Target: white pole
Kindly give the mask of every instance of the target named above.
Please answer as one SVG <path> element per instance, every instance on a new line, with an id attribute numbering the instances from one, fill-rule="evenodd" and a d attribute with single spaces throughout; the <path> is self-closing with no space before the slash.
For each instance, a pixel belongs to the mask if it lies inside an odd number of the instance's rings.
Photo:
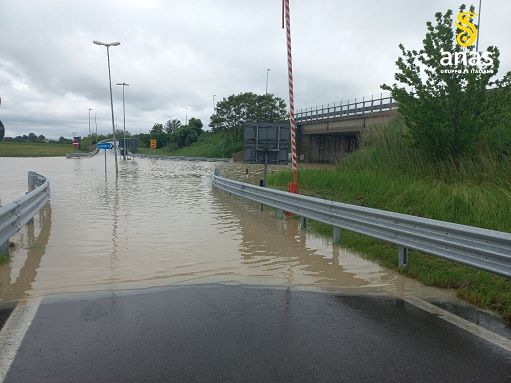
<path id="1" fill-rule="evenodd" d="M 116 140 L 115 123 L 114 118 L 113 99 L 112 91 L 111 76 L 110 66 L 109 51 L 109 47 L 107 44 L 107 56 L 108 62 L 109 84 L 110 92 L 111 106 L 111 110 L 112 126 L 113 130 L 114 152 L 115 160 L 116 178 L 118 175 L 118 171 L 117 150 L 117 144 Z"/>

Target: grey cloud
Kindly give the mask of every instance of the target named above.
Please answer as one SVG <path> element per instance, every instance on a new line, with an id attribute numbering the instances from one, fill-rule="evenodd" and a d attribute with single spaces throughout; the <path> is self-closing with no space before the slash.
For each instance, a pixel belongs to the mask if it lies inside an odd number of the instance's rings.
<path id="1" fill-rule="evenodd" d="M 108 79 L 105 48 L 91 44 L 92 40 L 121 41 L 121 45 L 111 49 L 112 83 L 125 81 L 132 85 L 126 89 L 127 128 L 135 132 L 148 131 L 155 122 L 163 122 L 171 116 L 183 120 L 188 107 L 188 116 L 197 116 L 207 124 L 212 111 L 212 95 L 218 101 L 231 94 L 245 91 L 264 92 L 267 68 L 271 68 L 269 90 L 279 96 L 288 100 L 285 35 L 280 25 L 280 0 L 245 1 L 225 0 L 178 1 L 136 0 L 99 1 L 27 0 L 2 0 L 0 7 L 2 22 L 0 69 L 0 118 L 6 126 L 8 135 L 34 132 L 54 137 L 78 131 L 83 135 L 88 131 L 88 107 L 98 114 L 98 130 L 107 132 L 110 122 Z M 448 0 L 417 1 L 395 0 L 385 2 L 365 0 L 291 0 L 296 108 L 330 103 L 380 92 L 379 85 L 393 81 L 394 63 L 399 52 L 396 46 L 401 42 L 408 47 L 419 47 L 424 34 L 426 20 L 432 20 L 435 12 L 460 6 L 458 1 Z M 511 3 L 504 0 L 483 1 L 481 45 L 497 45 L 501 50 L 502 72 L 510 70 L 511 46 L 504 31 L 508 28 L 506 16 L 511 10 Z M 120 87 L 114 87 L 115 115 L 122 115 L 122 95 Z"/>

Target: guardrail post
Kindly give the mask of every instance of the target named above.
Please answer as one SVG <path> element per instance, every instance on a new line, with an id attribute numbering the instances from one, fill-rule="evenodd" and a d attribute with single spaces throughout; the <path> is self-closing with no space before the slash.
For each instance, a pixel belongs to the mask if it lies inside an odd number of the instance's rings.
<path id="1" fill-rule="evenodd" d="M 28 192 L 30 192 L 34 190 L 37 186 L 37 173 L 33 172 L 34 171 L 29 171 L 28 174 Z"/>
<path id="2" fill-rule="evenodd" d="M 264 187 L 264 179 L 260 179 L 259 185 L 260 187 Z M 264 206 L 261 202 L 260 207 L 260 211 L 263 211 L 264 210 Z"/>
<path id="3" fill-rule="evenodd" d="M 36 189 L 38 185 L 37 184 L 37 173 L 33 172 L 34 171 L 29 171 L 28 174 L 28 192 L 30 192 Z M 31 225 L 34 221 L 33 217 L 27 222 Z"/>
<path id="4" fill-rule="evenodd" d="M 407 268 L 408 264 L 408 248 L 401 246 L 399 247 L 398 264 L 398 265 L 400 269 L 404 269 Z"/>
<path id="5" fill-rule="evenodd" d="M 307 218 L 302 216 L 300 218 L 300 229 L 305 230 L 307 227 Z"/>
<path id="6" fill-rule="evenodd" d="M 333 243 L 339 243 L 341 240 L 341 228 L 337 227 L 334 227 L 333 230 Z"/>
<path id="7" fill-rule="evenodd" d="M 0 246 L 0 256 L 9 256 L 9 243 L 7 240 L 5 243 L 1 243 Z"/>

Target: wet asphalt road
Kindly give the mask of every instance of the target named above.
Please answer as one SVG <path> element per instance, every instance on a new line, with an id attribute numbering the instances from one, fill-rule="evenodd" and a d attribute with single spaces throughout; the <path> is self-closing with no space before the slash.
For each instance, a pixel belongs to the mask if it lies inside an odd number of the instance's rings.
<path id="1" fill-rule="evenodd" d="M 511 358 L 510 354 L 434 316 L 398 299 L 376 296 L 335 295 L 264 288 L 215 285 L 197 285 L 175 288 L 103 293 L 44 299 L 24 339 L 6 378 L 6 382 L 322 382 L 502 382 L 511 381 Z"/>

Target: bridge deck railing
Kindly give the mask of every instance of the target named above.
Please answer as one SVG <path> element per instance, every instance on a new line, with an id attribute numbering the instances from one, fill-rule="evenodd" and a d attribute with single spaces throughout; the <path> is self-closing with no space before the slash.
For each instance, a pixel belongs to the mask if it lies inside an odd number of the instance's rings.
<path id="1" fill-rule="evenodd" d="M 23 227 L 27 223 L 32 220 L 33 216 L 43 207 L 48 200 L 50 195 L 50 187 L 49 183 L 45 177 L 32 171 L 28 172 L 28 192 L 23 196 L 4 206 L 0 207 L 0 255 L 5 255 L 8 251 L 8 240 Z"/>
<path id="2" fill-rule="evenodd" d="M 408 249 L 414 249 L 431 255 L 477 268 L 510 278 L 511 274 L 511 234 L 507 233 L 387 211 L 321 199 L 248 184 L 228 179 L 214 174 L 213 185 L 227 192 L 266 205 L 301 216 L 305 225 L 306 217 L 333 226 L 334 242 L 341 238 L 341 228 L 395 244 L 399 247 L 398 257 L 399 267 L 406 267 L 408 263 Z"/>
<path id="3" fill-rule="evenodd" d="M 295 113 L 295 118 L 297 123 L 302 123 L 333 120 L 353 116 L 371 114 L 392 110 L 397 108 L 397 104 L 391 95 L 384 96 L 382 93 L 378 96 L 373 95 L 369 98 L 364 97 L 361 99 L 348 99 L 347 102 L 342 102 L 318 106 L 302 109 Z"/>

